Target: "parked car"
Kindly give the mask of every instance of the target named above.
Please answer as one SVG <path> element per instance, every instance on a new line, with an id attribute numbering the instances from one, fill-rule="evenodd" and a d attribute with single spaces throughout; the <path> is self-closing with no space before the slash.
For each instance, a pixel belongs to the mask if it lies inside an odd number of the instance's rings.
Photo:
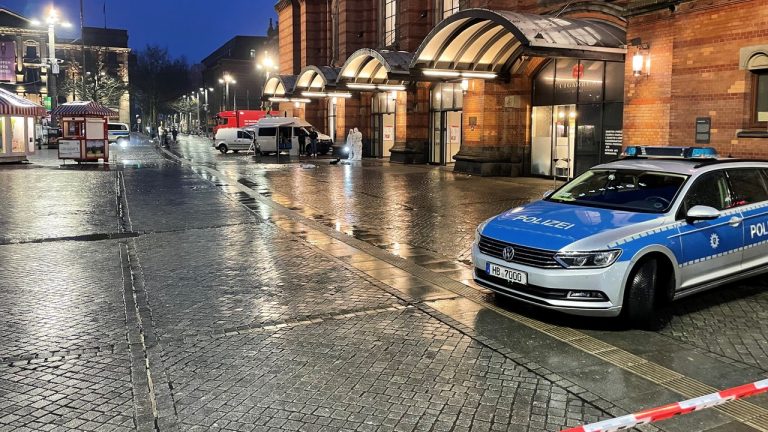
<path id="1" fill-rule="evenodd" d="M 498 294 L 539 306 L 572 314 L 592 316 L 624 316 L 629 322 L 642 327 L 656 327 L 664 321 L 662 312 L 672 300 L 768 271 L 768 162 L 716 158 L 713 148 L 631 147 L 623 159 L 594 167 L 539 201 L 509 210 L 480 224 L 472 249 L 475 281 Z"/>
<path id="2" fill-rule="evenodd" d="M 299 151 L 299 137 L 304 133 L 306 145 L 309 145 L 308 129 L 313 126 L 309 123 L 296 117 L 268 117 L 260 120 L 253 126 L 245 129 L 252 131 L 256 139 L 257 147 L 257 151 L 264 153 L 274 153 L 278 151 L 278 143 L 281 143 L 280 151 L 287 151 L 293 155 L 298 155 Z M 329 153 L 333 146 L 333 142 L 329 136 L 321 133 L 318 130 L 317 149 L 318 153 L 323 155 Z"/>
<path id="3" fill-rule="evenodd" d="M 248 151 L 254 143 L 254 137 L 251 132 L 241 128 L 225 128 L 217 130 L 213 143 L 213 147 L 219 150 L 223 154 L 224 154 L 231 150 L 236 153 L 242 150 Z"/>
<path id="4" fill-rule="evenodd" d="M 130 129 L 128 125 L 124 123 L 119 123 L 109 122 L 107 126 L 108 130 L 108 139 L 109 143 L 116 143 L 121 144 L 126 143 L 130 141 Z"/>

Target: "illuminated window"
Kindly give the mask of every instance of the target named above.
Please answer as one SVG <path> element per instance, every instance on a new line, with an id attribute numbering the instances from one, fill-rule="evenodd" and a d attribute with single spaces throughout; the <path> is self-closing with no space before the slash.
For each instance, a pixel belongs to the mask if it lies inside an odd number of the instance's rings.
<path id="1" fill-rule="evenodd" d="M 460 7 L 460 0 L 437 0 L 442 3 L 441 8 L 437 8 L 442 11 L 442 19 L 448 18 L 450 16 L 459 11 Z"/>
<path id="2" fill-rule="evenodd" d="M 397 10 L 397 0 L 383 0 L 383 20 L 384 26 L 383 41 L 384 47 L 389 47 L 394 45 L 396 40 Z"/>
<path id="3" fill-rule="evenodd" d="M 79 138 L 85 135 L 85 121 L 63 121 L 63 138 Z"/>

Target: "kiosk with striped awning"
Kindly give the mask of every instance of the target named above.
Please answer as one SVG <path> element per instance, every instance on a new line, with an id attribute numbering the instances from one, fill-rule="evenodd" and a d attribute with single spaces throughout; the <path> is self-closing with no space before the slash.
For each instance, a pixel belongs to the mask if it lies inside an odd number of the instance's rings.
<path id="1" fill-rule="evenodd" d="M 0 89 L 0 162 L 17 162 L 26 160 L 28 155 L 34 154 L 35 150 L 36 135 L 35 118 L 47 116 L 43 107 L 6 90 Z"/>
<path id="2" fill-rule="evenodd" d="M 62 137 L 59 141 L 59 159 L 72 159 L 78 162 L 102 160 L 106 164 L 109 160 L 109 149 L 107 128 L 109 117 L 116 116 L 118 113 L 96 102 L 88 101 L 76 101 L 59 105 L 52 112 L 52 116 L 59 118 L 62 125 Z"/>

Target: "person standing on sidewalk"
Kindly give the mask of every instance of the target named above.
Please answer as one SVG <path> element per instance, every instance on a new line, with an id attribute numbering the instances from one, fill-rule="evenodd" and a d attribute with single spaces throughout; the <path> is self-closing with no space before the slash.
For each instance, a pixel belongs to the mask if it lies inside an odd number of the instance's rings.
<path id="1" fill-rule="evenodd" d="M 306 139 L 308 134 L 307 133 L 303 128 L 298 128 L 299 153 L 301 157 L 307 153 Z"/>
<path id="2" fill-rule="evenodd" d="M 310 155 L 313 157 L 317 157 L 317 150 L 318 152 L 317 145 L 318 134 L 317 132 L 314 128 L 310 128 L 309 136 L 310 140 Z"/>
<path id="3" fill-rule="evenodd" d="M 177 142 L 178 130 L 175 128 L 173 128 L 171 133 L 172 133 L 173 142 L 175 143 Z"/>

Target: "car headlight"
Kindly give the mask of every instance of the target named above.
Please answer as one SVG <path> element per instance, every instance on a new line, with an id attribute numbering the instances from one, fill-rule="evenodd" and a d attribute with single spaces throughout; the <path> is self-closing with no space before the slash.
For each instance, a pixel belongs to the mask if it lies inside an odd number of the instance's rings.
<path id="1" fill-rule="evenodd" d="M 342 147 L 344 148 L 342 149 L 344 153 L 348 153 L 349 152 L 349 148 L 348 146 L 344 146 L 346 147 Z"/>
<path id="2" fill-rule="evenodd" d="M 610 266 L 616 261 L 621 254 L 621 250 L 617 249 L 609 250 L 589 252 L 558 252 L 554 257 L 556 261 L 566 268 L 601 268 Z"/>

